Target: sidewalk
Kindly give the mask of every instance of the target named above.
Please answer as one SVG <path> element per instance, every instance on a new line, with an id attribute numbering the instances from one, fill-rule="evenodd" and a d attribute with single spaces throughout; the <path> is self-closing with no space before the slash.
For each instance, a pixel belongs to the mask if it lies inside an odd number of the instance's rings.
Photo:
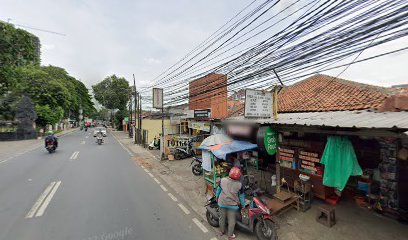
<path id="1" fill-rule="evenodd" d="M 277 233 L 280 240 L 312 240 L 316 239 L 327 240 L 352 240 L 369 239 L 373 240 L 394 239 L 403 240 L 408 239 L 408 230 L 407 225 L 398 222 L 384 216 L 375 214 L 365 209 L 355 207 L 354 203 L 349 201 L 340 202 L 336 207 L 336 215 L 337 223 L 333 227 L 329 228 L 315 221 L 315 216 L 319 205 L 324 204 L 322 201 L 316 199 L 313 203 L 312 208 L 305 212 L 298 212 L 294 210 L 290 210 L 284 214 L 274 218 L 277 223 L 278 227 Z M 120 132 L 112 132 L 119 141 L 134 153 L 134 160 L 152 171 L 171 187 L 189 204 L 191 208 L 201 216 L 205 222 L 206 221 L 204 204 L 206 204 L 204 180 L 202 176 L 195 176 L 191 173 L 190 160 L 160 161 L 159 155 L 159 151 L 150 151 L 132 143 L 127 134 Z M 254 234 L 237 231 L 237 239 L 256 239 Z"/>
<path id="2" fill-rule="evenodd" d="M 135 144 L 133 144 L 131 139 L 129 139 L 127 133 L 116 131 L 111 131 L 119 141 L 134 153 L 134 159 L 138 164 L 142 165 L 151 171 L 170 187 L 189 204 L 190 208 L 194 210 L 198 215 L 202 217 L 202 220 L 206 222 L 205 209 L 205 204 L 207 203 L 205 193 L 206 187 L 203 176 L 194 176 L 191 171 L 191 159 L 178 160 L 172 161 L 160 161 L 160 151 L 156 150 L 151 150 L 145 149 Z M 256 239 L 253 234 L 249 233 L 237 232 L 238 239 L 247 240 L 252 240 Z M 219 229 L 215 229 L 216 233 Z M 217 238 L 220 240 L 224 238 Z"/>
<path id="3" fill-rule="evenodd" d="M 9 141 L 0 141 L 0 162 L 5 161 L 14 157 L 15 155 L 24 153 L 30 151 L 31 151 L 39 147 L 44 145 L 44 140 L 42 139 L 33 139 L 29 140 Z M 58 137 L 60 137 L 73 132 L 79 130 L 79 128 L 73 128 L 61 132 L 57 134 L 54 134 Z"/>

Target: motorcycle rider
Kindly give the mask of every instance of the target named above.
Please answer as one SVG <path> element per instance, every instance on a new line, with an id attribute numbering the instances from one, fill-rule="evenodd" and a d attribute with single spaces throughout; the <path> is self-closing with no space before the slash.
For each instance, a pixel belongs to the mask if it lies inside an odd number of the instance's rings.
<path id="1" fill-rule="evenodd" d="M 45 139 L 44 144 L 45 142 L 45 147 L 47 147 L 47 142 L 52 141 L 55 146 L 56 149 L 58 146 L 58 139 L 54 136 L 54 132 L 50 130 L 50 131 L 47 132 L 47 137 Z"/>
<path id="2" fill-rule="evenodd" d="M 101 138 L 102 140 L 102 144 L 104 142 L 103 138 L 103 134 L 101 129 L 100 128 L 96 134 L 96 143 L 98 139 Z"/>
<path id="3" fill-rule="evenodd" d="M 228 177 L 222 178 L 220 183 L 217 189 L 216 196 L 218 204 L 220 208 L 220 218 L 219 220 L 221 235 L 224 235 L 226 232 L 226 224 L 228 223 L 227 235 L 229 240 L 235 239 L 234 229 L 236 222 L 236 216 L 239 209 L 239 205 L 245 206 L 245 201 L 244 194 L 242 190 L 242 185 L 240 181 L 241 175 L 241 171 L 238 167 L 233 167 L 230 171 Z"/>

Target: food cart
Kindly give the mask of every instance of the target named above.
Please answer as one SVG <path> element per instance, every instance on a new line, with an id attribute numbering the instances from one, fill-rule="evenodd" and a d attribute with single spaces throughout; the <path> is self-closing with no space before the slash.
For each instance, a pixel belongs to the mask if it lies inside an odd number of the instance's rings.
<path id="1" fill-rule="evenodd" d="M 245 152 L 250 151 L 257 148 L 257 145 L 249 142 L 243 141 L 233 140 L 228 137 L 223 137 L 214 135 L 205 139 L 198 149 L 202 150 L 202 164 L 204 172 L 204 178 L 207 183 L 214 189 L 217 185 L 218 180 L 228 175 L 229 171 L 233 166 L 237 166 L 241 168 L 243 172 L 246 172 L 247 167 L 247 163 L 243 157 L 242 159 L 242 153 Z M 208 138 L 212 138 L 212 140 L 207 140 Z"/>

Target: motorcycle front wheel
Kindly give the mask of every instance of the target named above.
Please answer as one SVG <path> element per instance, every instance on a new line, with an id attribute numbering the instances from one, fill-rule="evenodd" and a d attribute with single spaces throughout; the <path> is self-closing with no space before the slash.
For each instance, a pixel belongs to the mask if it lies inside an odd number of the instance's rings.
<path id="1" fill-rule="evenodd" d="M 192 172 L 195 176 L 199 176 L 203 173 L 201 165 L 201 163 L 197 163 L 193 165 L 192 168 Z"/>
<path id="2" fill-rule="evenodd" d="M 219 227 L 219 223 L 218 219 L 216 219 L 207 209 L 206 213 L 206 217 L 209 224 L 214 227 Z"/>
<path id="3" fill-rule="evenodd" d="M 258 240 L 275 240 L 276 238 L 275 224 L 270 220 L 266 219 L 264 221 L 260 220 L 256 223 L 255 228 L 255 234 Z"/>

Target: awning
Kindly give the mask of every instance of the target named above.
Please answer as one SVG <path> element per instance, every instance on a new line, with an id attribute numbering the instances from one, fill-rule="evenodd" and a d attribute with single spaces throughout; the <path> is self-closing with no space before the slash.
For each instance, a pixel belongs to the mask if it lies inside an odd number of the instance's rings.
<path id="1" fill-rule="evenodd" d="M 249 142 L 243 141 L 233 140 L 232 142 L 228 142 L 215 145 L 211 146 L 201 146 L 197 149 L 211 151 L 217 158 L 221 159 L 226 160 L 226 155 L 227 155 L 231 153 L 236 153 L 251 150 L 257 148 L 257 145 Z"/>

